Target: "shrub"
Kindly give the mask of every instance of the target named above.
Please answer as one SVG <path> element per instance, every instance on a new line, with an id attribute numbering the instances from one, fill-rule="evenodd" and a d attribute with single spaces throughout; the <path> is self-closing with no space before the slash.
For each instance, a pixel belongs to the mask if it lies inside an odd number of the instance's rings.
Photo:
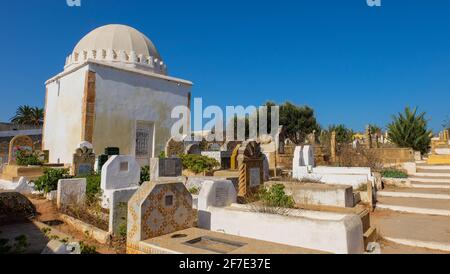
<path id="1" fill-rule="evenodd" d="M 431 142 L 432 131 L 428 130 L 427 121 L 425 117 L 425 113 L 417 114 L 417 108 L 413 110 L 406 108 L 404 113 L 400 113 L 396 116 L 393 117 L 392 123 L 388 125 L 388 136 L 391 141 L 395 144 L 401 147 L 411 148 L 424 154 L 428 152 Z"/>
<path id="2" fill-rule="evenodd" d="M 58 181 L 61 179 L 67 179 L 71 177 L 69 174 L 69 170 L 67 169 L 57 169 L 47 168 L 45 169 L 44 170 L 44 175 L 38 178 L 35 182 L 35 186 L 36 190 L 41 191 L 45 192 L 43 193 L 48 193 L 52 191 L 57 190 Z"/>
<path id="3" fill-rule="evenodd" d="M 140 178 L 140 182 L 141 186 L 144 182 L 150 181 L 150 170 L 149 166 L 145 166 L 141 168 Z"/>
<path id="4" fill-rule="evenodd" d="M 166 157 L 166 155 L 164 151 L 161 151 L 159 155 L 160 160 L 161 159 L 165 159 Z"/>
<path id="5" fill-rule="evenodd" d="M 87 185 L 86 186 L 86 193 L 87 199 L 91 201 L 96 199 L 101 193 L 101 175 L 97 174 L 93 174 L 91 175 L 85 176 Z"/>
<path id="6" fill-rule="evenodd" d="M 215 168 L 220 166 L 219 162 L 212 158 L 210 158 L 206 156 L 189 154 L 190 155 L 180 155 L 180 156 L 182 160 L 183 168 L 187 169 L 195 173 L 201 173 L 209 171 L 211 171 Z"/>
<path id="7" fill-rule="evenodd" d="M 193 188 L 192 186 L 189 190 L 189 192 L 193 195 L 198 195 L 200 192 L 200 188 L 199 188 L 195 186 Z"/>
<path id="8" fill-rule="evenodd" d="M 294 199 L 290 196 L 286 195 L 285 190 L 285 186 L 281 184 L 276 184 L 269 188 L 264 187 L 260 189 L 259 194 L 260 201 L 266 206 L 270 207 L 289 208 L 294 208 L 295 204 Z"/>
<path id="9" fill-rule="evenodd" d="M 393 169 L 386 169 L 386 170 L 381 171 L 382 177 L 389 178 L 394 178 L 403 179 L 408 177 L 408 175 L 404 172 L 399 170 Z"/>
<path id="10" fill-rule="evenodd" d="M 81 254 L 86 255 L 98 254 L 97 253 L 97 248 L 95 246 L 91 246 L 82 241 L 80 242 L 79 242 L 81 253 Z"/>
<path id="11" fill-rule="evenodd" d="M 17 165 L 22 166 L 40 166 L 44 163 L 40 160 L 38 153 L 25 150 L 21 150 L 17 151 L 16 161 Z"/>

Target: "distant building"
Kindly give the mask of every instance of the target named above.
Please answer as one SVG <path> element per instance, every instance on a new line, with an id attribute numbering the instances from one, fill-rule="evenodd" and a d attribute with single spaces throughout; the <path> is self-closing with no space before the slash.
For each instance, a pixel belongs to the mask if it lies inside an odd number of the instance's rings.
<path id="1" fill-rule="evenodd" d="M 64 71 L 46 82 L 46 102 L 43 135 L 43 148 L 49 151 L 50 162 L 71 164 L 73 154 L 78 144 L 84 140 L 92 143 L 96 154 L 104 153 L 104 147 L 119 147 L 121 154 L 134 155 L 141 165 L 148 165 L 150 158 L 164 151 L 165 143 L 170 137 L 170 129 L 176 120 L 171 118 L 171 111 L 176 106 L 190 106 L 192 82 L 168 76 L 166 65 L 152 42 L 143 34 L 133 28 L 122 25 L 107 25 L 94 30 L 83 38 L 76 46 L 70 56 L 67 57 Z"/>

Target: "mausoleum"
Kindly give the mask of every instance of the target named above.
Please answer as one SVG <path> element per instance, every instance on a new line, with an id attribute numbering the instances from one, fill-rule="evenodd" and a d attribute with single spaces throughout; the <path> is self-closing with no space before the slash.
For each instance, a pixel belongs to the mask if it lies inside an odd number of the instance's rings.
<path id="1" fill-rule="evenodd" d="M 104 147 L 119 147 L 122 154 L 134 156 L 141 165 L 148 165 L 150 159 L 164 150 L 165 143 L 170 137 L 170 128 L 176 120 L 171 120 L 171 112 L 174 107 L 182 105 L 189 107 L 192 82 L 169 76 L 166 65 L 155 46 L 145 35 L 133 28 L 122 25 L 107 25 L 94 30 L 81 39 L 67 58 L 63 71 L 46 82 L 45 118 L 43 133 L 43 148 L 50 151 L 50 162 L 72 164 L 73 148 L 83 141 L 92 142 L 94 154 L 102 154 Z"/>

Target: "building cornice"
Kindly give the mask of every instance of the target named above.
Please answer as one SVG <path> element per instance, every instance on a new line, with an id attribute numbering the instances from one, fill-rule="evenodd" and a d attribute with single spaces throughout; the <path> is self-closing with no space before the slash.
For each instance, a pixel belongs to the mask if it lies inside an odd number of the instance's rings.
<path id="1" fill-rule="evenodd" d="M 111 68 L 123 71 L 135 73 L 153 78 L 160 79 L 190 86 L 193 86 L 193 83 L 190 81 L 182 79 L 164 75 L 151 72 L 142 70 L 135 68 L 120 66 L 113 63 L 104 62 L 92 59 L 88 59 L 82 63 L 64 71 L 49 79 L 44 83 L 47 85 L 53 82 L 57 81 L 63 77 L 76 71 L 90 64 Z"/>

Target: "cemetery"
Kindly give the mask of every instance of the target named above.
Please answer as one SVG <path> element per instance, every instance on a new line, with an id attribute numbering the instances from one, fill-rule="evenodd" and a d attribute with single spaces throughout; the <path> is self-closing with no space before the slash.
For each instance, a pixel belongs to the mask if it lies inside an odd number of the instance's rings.
<path id="1" fill-rule="evenodd" d="M 396 137 L 368 127 L 363 134 L 354 134 L 344 140 L 337 128 L 319 131 L 311 130 L 297 141 L 298 133 L 290 134 L 287 127 L 272 128 L 275 133 L 245 140 L 197 141 L 187 138 L 179 141 L 171 135 L 171 110 L 178 105 L 190 108 L 192 82 L 170 76 L 155 46 L 145 35 L 130 27 L 121 25 L 108 25 L 94 30 L 82 39 L 67 58 L 63 71 L 46 82 L 46 106 L 41 147 L 37 147 L 31 136 L 17 135 L 9 141 L 8 162 L 0 168 L 0 228 L 9 238 L 1 243 L 5 246 L 22 232 L 23 253 L 62 254 L 112 253 L 141 254 L 376 254 L 390 251 L 388 247 L 429 249 L 438 252 L 450 252 L 450 236 L 447 228 L 450 223 L 450 140 L 448 129 L 430 140 L 430 150 L 396 145 L 392 140 Z M 414 233 L 404 228 L 410 226 L 427 227 L 429 233 Z M 126 38 L 129 43 L 120 43 Z"/>

